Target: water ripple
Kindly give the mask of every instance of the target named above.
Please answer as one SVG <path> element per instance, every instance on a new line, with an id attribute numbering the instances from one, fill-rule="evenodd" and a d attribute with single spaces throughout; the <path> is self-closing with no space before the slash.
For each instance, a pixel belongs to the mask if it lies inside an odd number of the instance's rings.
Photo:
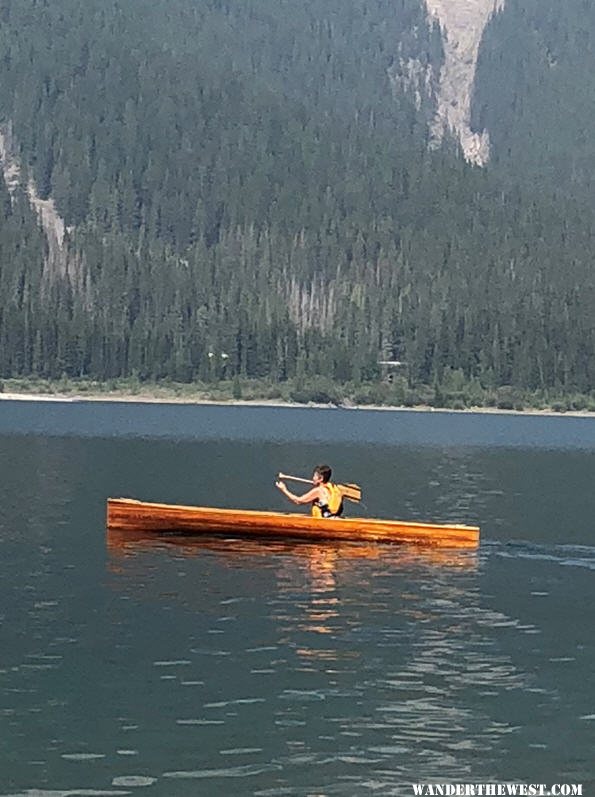
<path id="1" fill-rule="evenodd" d="M 157 782 L 157 778 L 143 775 L 126 775 L 124 776 L 117 776 L 113 778 L 112 785 L 116 786 L 133 787 L 142 787 L 151 785 Z"/>
<path id="2" fill-rule="evenodd" d="M 595 547 L 582 545 L 544 545 L 519 541 L 521 542 L 491 543 L 489 547 L 496 555 L 503 558 L 522 559 L 549 562 L 563 566 L 595 570 Z"/>
<path id="3" fill-rule="evenodd" d="M 181 779 L 206 779 L 229 778 L 243 778 L 254 777 L 269 772 L 281 769 L 279 764 L 256 764 L 233 767 L 228 767 L 216 769 L 207 769 L 188 771 L 175 771 L 162 773 L 164 778 Z"/>
<path id="4" fill-rule="evenodd" d="M 130 795 L 130 791 L 95 789 L 78 788 L 74 789 L 60 790 L 30 789 L 16 793 L 4 794 L 0 795 L 0 797 L 121 797 L 125 795 Z"/>

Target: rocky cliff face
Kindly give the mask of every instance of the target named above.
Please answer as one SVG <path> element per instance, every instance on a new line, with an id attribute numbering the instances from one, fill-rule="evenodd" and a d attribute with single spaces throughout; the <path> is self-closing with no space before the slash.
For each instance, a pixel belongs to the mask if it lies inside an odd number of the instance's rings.
<path id="1" fill-rule="evenodd" d="M 505 0 L 426 0 L 429 13 L 438 18 L 443 34 L 445 59 L 439 80 L 437 117 L 434 124 L 434 135 L 438 140 L 447 128 L 456 131 L 467 159 L 479 165 L 485 164 L 489 158 L 489 135 L 487 131 L 479 135 L 470 130 L 470 102 L 480 41 L 485 27 L 492 14 L 503 7 Z"/>
<path id="2" fill-rule="evenodd" d="M 57 274 L 64 275 L 68 267 L 68 259 L 65 238 L 66 227 L 63 220 L 59 214 L 51 197 L 45 200 L 40 198 L 37 192 L 37 188 L 33 180 L 29 179 L 25 188 L 30 203 L 37 213 L 42 228 L 46 237 L 48 246 L 45 264 L 45 277 L 50 279 Z M 22 182 L 21 164 L 18 157 L 15 153 L 17 149 L 13 141 L 12 127 L 10 123 L 0 126 L 0 164 L 7 187 L 11 197 Z"/>

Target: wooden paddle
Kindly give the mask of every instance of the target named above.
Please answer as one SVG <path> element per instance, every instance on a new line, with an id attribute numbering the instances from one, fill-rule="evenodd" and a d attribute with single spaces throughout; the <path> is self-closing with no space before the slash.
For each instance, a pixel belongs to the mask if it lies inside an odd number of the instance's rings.
<path id="1" fill-rule="evenodd" d="M 354 502 L 360 502 L 361 500 L 362 491 L 360 485 L 349 483 L 346 484 L 340 483 L 336 485 L 340 488 L 344 498 Z M 278 473 L 278 478 L 281 479 L 290 480 L 306 484 L 312 485 L 312 480 L 301 477 L 294 476 L 282 473 Z"/>

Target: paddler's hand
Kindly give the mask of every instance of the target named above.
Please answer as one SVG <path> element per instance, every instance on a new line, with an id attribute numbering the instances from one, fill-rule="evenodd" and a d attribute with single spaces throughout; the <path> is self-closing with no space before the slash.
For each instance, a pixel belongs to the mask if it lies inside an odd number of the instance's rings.
<path id="1" fill-rule="evenodd" d="M 284 482 L 280 480 L 279 480 L 275 482 L 275 486 L 282 492 L 285 493 L 287 492 L 287 488 Z"/>

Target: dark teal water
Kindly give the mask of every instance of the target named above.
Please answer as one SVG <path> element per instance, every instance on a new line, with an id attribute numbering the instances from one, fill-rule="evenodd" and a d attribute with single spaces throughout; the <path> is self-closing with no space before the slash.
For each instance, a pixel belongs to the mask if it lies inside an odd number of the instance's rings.
<path id="1" fill-rule="evenodd" d="M 110 794 L 195 795 L 410 795 L 411 783 L 421 781 L 507 781 L 584 784 L 583 794 L 594 794 L 595 722 L 595 532 L 594 528 L 595 420 L 409 413 L 102 404 L 49 404 L 0 402 L 0 794 L 45 797 Z M 362 483 L 367 506 L 352 512 L 379 516 L 479 523 L 483 529 L 480 552 L 437 554 L 405 546 L 277 544 L 218 540 L 183 545 L 167 539 L 127 544 L 104 529 L 105 501 L 108 495 L 219 506 L 286 508 L 272 483 L 277 470 L 307 473 L 320 460 L 331 462 L 339 477 Z"/>

